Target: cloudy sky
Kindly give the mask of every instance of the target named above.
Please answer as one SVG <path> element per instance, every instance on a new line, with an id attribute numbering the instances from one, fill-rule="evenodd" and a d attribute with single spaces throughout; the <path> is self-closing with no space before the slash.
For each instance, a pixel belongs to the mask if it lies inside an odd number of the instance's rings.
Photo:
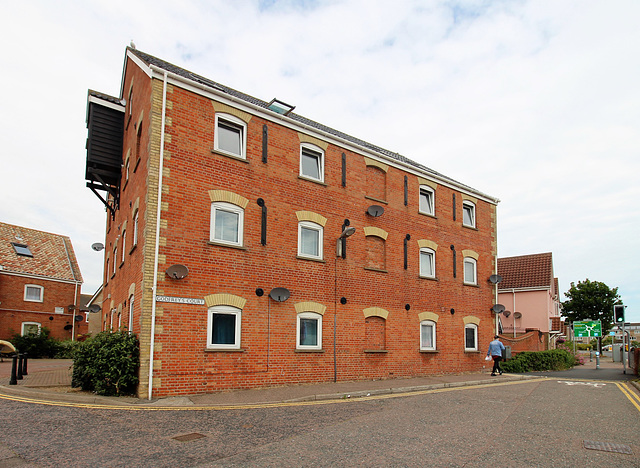
<path id="1" fill-rule="evenodd" d="M 501 200 L 498 209 L 499 257 L 551 252 L 561 291 L 586 278 L 618 287 L 630 320 L 640 321 L 640 232 L 640 27 L 640 4 L 637 0 L 383 1 L 366 0 L 140 1 L 131 0 L 41 1 L 23 0 L 19 2 L 0 1 L 2 57 L 0 123 L 1 150 L 0 221 L 67 235 L 72 239 L 85 281 L 82 292 L 93 293 L 101 283 L 102 254 L 91 250 L 90 244 L 104 240 L 105 208 L 84 183 L 87 88 L 119 96 L 125 48 L 133 39 L 138 49 L 267 101 L 275 97 L 296 106 L 297 113 L 408 157 Z"/>

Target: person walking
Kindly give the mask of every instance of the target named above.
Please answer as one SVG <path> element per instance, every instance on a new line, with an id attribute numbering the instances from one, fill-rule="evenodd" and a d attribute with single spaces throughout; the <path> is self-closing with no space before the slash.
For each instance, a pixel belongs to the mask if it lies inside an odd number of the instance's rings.
<path id="1" fill-rule="evenodd" d="M 498 335 L 496 335 L 493 341 L 490 342 L 489 349 L 487 353 L 488 358 L 490 355 L 493 360 L 493 367 L 492 371 L 491 376 L 496 376 L 496 372 L 497 370 L 501 376 L 503 372 L 500 366 L 500 362 L 502 358 L 503 351 L 505 350 L 505 346 L 501 342 Z"/>

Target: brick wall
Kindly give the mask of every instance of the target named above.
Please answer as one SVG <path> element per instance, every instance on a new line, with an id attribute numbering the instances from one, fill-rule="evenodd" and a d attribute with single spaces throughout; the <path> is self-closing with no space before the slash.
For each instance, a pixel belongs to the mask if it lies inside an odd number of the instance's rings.
<path id="1" fill-rule="evenodd" d="M 22 330 L 22 322 L 28 322 L 39 323 L 41 327 L 49 328 L 51 337 L 61 340 L 72 339 L 72 329 L 65 330 L 65 326 L 73 325 L 73 312 L 69 310 L 68 306 L 74 304 L 76 299 L 76 285 L 52 280 L 28 278 L 20 276 L 2 274 L 0 278 L 0 339 L 9 340 L 15 334 L 20 334 Z M 42 302 L 25 301 L 25 288 L 26 284 L 44 287 Z M 75 332 L 76 336 L 87 333 L 88 326 L 85 314 L 82 312 L 83 322 L 76 322 Z M 78 302 L 80 295 L 80 288 L 78 285 L 77 294 Z"/>
<path id="2" fill-rule="evenodd" d="M 203 96 L 168 85 L 157 295 L 200 299 L 217 294 L 230 294 L 246 300 L 241 317 L 241 350 L 207 351 L 207 307 L 202 305 L 157 303 L 154 351 L 154 396 L 195 393 L 224 389 L 333 380 L 336 367 L 338 380 L 385 378 L 480 370 L 483 366 L 483 350 L 494 334 L 493 291 L 487 279 L 495 270 L 495 205 L 476 198 L 477 228 L 462 227 L 462 193 L 444 184 L 435 185 L 435 217 L 418 213 L 419 176 L 395 167 L 372 167 L 369 158 L 341 146 L 252 115 L 247 120 L 247 159 L 242 161 L 214 152 L 215 112 L 229 109 Z M 134 86 L 133 115 L 144 114 L 140 164 L 121 193 L 121 208 L 109 225 L 106 253 L 112 252 L 126 220 L 129 226 L 136 198 L 144 215 L 142 240 L 105 286 L 104 310 L 126 311 L 132 286 L 135 292 L 133 329 L 140 336 L 142 352 L 139 395 L 145 395 L 149 368 L 153 276 L 162 94 L 162 82 L 152 84 L 137 67 L 129 64 L 124 89 Z M 210 243 L 211 190 L 224 190 L 249 200 L 244 211 L 244 241 L 241 249 Z M 308 353 L 296 350 L 296 303 L 311 302 L 322 305 L 322 349 Z M 307 210 L 325 218 L 323 255 L 320 261 L 298 258 L 298 212 Z M 302 142 L 315 142 L 325 150 L 323 184 L 299 178 L 300 146 Z M 419 313 L 437 313 L 437 353 L 419 353 Z M 419 278 L 419 240 L 428 240 L 436 244 L 436 279 Z M 471 316 L 479 318 L 479 352 L 464 352 L 464 319 Z M 463 249 L 478 253 L 478 286 L 463 285 Z M 357 231 L 347 241 L 347 259 L 335 258 L 336 242 L 346 218 Z M 178 281 L 163 273 L 172 264 L 188 265 L 190 275 Z M 270 301 L 267 293 L 277 286 L 289 289 L 292 296 L 285 302 Z M 267 208 L 267 244 L 261 245 L 261 197 Z M 387 319 L 365 319 L 364 310 L 376 306 L 388 312 Z M 262 163 L 263 124 L 268 126 L 268 163 Z M 384 215 L 375 218 L 365 213 L 372 203 L 385 207 Z M 136 141 L 130 125 L 125 134 L 124 153 Z M 342 153 L 348 167 L 346 187 L 342 186 Z M 404 270 L 404 240 L 408 234 L 408 266 Z M 388 236 L 365 236 L 365 227 Z M 405 175 L 408 183 L 408 205 L 404 204 Z M 262 288 L 267 294 L 258 297 L 255 289 Z"/>
<path id="3" fill-rule="evenodd" d="M 547 342 L 548 344 L 548 334 L 535 330 L 531 330 L 515 338 L 505 335 L 500 335 L 501 340 L 505 346 L 511 346 L 513 356 L 519 352 L 528 351 L 543 351 L 548 349 Z"/>

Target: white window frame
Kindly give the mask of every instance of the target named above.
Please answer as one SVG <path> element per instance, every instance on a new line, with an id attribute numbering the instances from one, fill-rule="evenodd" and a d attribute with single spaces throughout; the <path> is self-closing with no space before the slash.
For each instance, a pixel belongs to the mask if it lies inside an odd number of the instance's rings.
<path id="1" fill-rule="evenodd" d="M 426 278 L 435 278 L 436 274 L 435 269 L 435 256 L 436 254 L 434 250 L 430 248 L 422 247 L 424 248 L 420 248 L 419 266 L 420 270 L 420 276 Z M 431 254 L 431 268 L 432 274 L 428 274 L 424 272 L 422 267 L 423 263 L 422 262 L 423 254 Z"/>
<path id="2" fill-rule="evenodd" d="M 139 209 L 136 209 L 136 210 L 133 217 L 134 222 L 132 223 L 134 224 L 133 229 L 133 234 L 132 243 L 133 241 L 132 247 L 133 247 L 137 246 L 138 240 L 139 217 Z"/>
<path id="3" fill-rule="evenodd" d="M 301 350 L 322 350 L 322 315 L 314 312 L 302 312 L 297 314 L 296 325 L 296 349 Z M 317 341 L 316 345 L 304 345 L 300 343 L 300 329 L 301 319 L 315 319 L 317 322 Z"/>
<path id="4" fill-rule="evenodd" d="M 477 260 L 472 257 L 465 257 L 463 261 L 463 276 L 465 284 L 477 285 Z M 468 278 L 467 273 L 467 266 L 468 264 L 473 266 L 473 278 Z"/>
<path id="5" fill-rule="evenodd" d="M 465 325 L 464 330 L 464 341 L 465 351 L 478 351 L 478 328 L 477 324 L 470 323 Z M 471 328 L 474 332 L 474 347 L 471 348 L 467 347 L 467 330 Z"/>
<path id="6" fill-rule="evenodd" d="M 113 260 L 112 272 L 112 276 L 116 274 L 118 262 L 117 261 L 118 256 L 117 258 L 118 249 L 117 244 L 114 247 L 113 254 L 114 262 Z"/>
<path id="7" fill-rule="evenodd" d="M 475 204 L 469 201 L 465 200 L 463 203 L 463 215 L 462 217 L 464 226 L 474 228 L 476 227 L 476 208 Z M 468 213 L 471 219 L 471 223 L 466 222 L 466 213 Z"/>
<path id="8" fill-rule="evenodd" d="M 237 246 L 243 246 L 244 209 L 242 207 L 226 202 L 212 202 L 211 207 L 210 232 L 210 241 L 216 243 Z M 238 237 L 237 241 L 231 241 L 223 239 L 219 239 L 215 238 L 216 222 L 216 212 L 219 211 L 230 212 L 238 215 Z"/>
<path id="9" fill-rule="evenodd" d="M 221 305 L 210 307 L 207 312 L 208 315 L 207 320 L 207 349 L 240 349 L 241 339 L 241 323 L 242 309 L 231 306 Z M 212 337 L 213 327 L 213 318 L 215 314 L 220 315 L 234 315 L 235 317 L 234 344 L 223 344 L 213 343 Z"/>
<path id="10" fill-rule="evenodd" d="M 419 212 L 426 215 L 435 216 L 435 191 L 430 186 L 424 185 L 420 185 L 419 190 Z M 422 205 L 422 200 L 423 192 L 429 194 L 430 198 L 430 207 L 425 210 Z"/>
<path id="11" fill-rule="evenodd" d="M 129 310 L 128 327 L 128 331 L 132 333 L 133 319 L 133 311 L 135 295 L 131 295 L 129 299 Z"/>
<path id="12" fill-rule="evenodd" d="M 300 147 L 299 172 L 300 177 L 311 180 L 323 183 L 324 181 L 324 168 L 325 154 L 324 150 L 317 146 L 312 144 L 306 143 L 302 143 Z M 303 152 L 311 152 L 317 154 L 318 158 L 318 162 L 319 178 L 304 173 L 303 168 Z"/>
<path id="13" fill-rule="evenodd" d="M 37 322 L 32 322 L 26 321 L 28 322 L 22 322 L 21 327 L 21 336 L 25 336 L 25 325 L 36 325 L 38 328 L 38 336 L 41 332 L 41 323 Z"/>
<path id="14" fill-rule="evenodd" d="M 122 265 L 125 261 L 126 245 L 126 230 L 123 230 L 122 238 L 122 242 L 121 251 L 122 249 L 121 258 L 121 263 Z"/>
<path id="15" fill-rule="evenodd" d="M 246 159 L 247 126 L 245 122 L 238 118 L 232 115 L 223 113 L 216 113 L 215 118 L 215 122 L 214 145 L 215 151 L 238 158 Z M 224 125 L 238 129 L 240 136 L 239 148 L 240 152 L 238 153 L 226 150 L 220 147 L 219 129 L 220 121 L 222 121 Z"/>
<path id="16" fill-rule="evenodd" d="M 29 302 L 36 302 L 41 303 L 43 302 L 44 294 L 44 287 L 39 285 L 31 284 L 25 284 L 24 293 L 24 301 Z M 29 288 L 31 288 L 39 290 L 39 299 L 36 299 L 28 298 L 27 292 Z"/>
<path id="17" fill-rule="evenodd" d="M 429 320 L 424 320 L 420 322 L 419 334 L 420 332 L 420 350 L 432 351 L 436 350 L 436 340 L 437 330 L 436 332 L 437 325 L 435 321 Z M 432 340 L 433 346 L 424 345 L 423 338 L 422 327 L 424 326 L 432 326 Z"/>
<path id="18" fill-rule="evenodd" d="M 300 221 L 298 224 L 298 256 L 306 258 L 316 259 L 323 260 L 323 226 L 313 222 L 309 221 Z M 314 230 L 318 232 L 318 251 L 317 255 L 303 253 L 302 244 L 302 235 L 303 229 Z"/>

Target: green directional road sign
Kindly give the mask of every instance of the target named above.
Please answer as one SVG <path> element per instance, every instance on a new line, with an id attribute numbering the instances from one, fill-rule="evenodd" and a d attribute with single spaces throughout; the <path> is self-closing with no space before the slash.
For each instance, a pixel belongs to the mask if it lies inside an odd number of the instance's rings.
<path id="1" fill-rule="evenodd" d="M 579 321 L 573 322 L 574 337 L 602 337 L 602 332 L 601 323 L 598 319 L 598 321 Z"/>

